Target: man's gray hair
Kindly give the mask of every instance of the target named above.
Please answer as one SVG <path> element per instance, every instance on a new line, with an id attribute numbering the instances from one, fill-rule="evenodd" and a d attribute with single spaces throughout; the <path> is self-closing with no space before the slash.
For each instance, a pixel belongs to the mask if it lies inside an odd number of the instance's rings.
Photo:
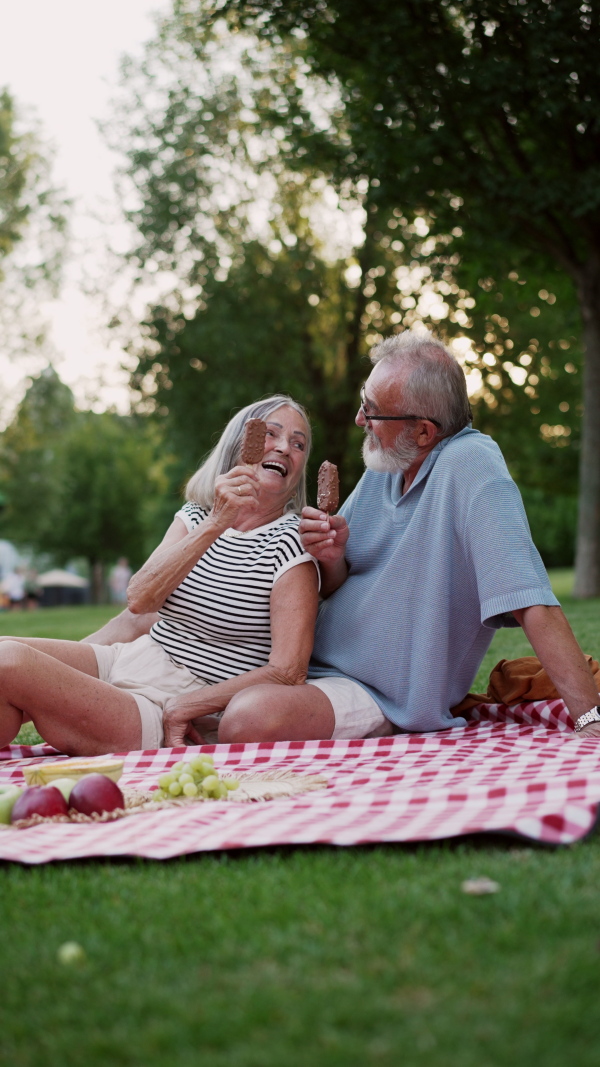
<path id="1" fill-rule="evenodd" d="M 455 434 L 471 423 L 472 416 L 463 369 L 447 346 L 429 332 L 406 330 L 379 343 L 369 352 L 372 364 L 383 362 L 391 364 L 399 363 L 407 374 L 403 384 L 403 404 L 407 414 L 416 414 L 436 419 L 442 426 L 441 432 L 445 437 Z"/>
<path id="2" fill-rule="evenodd" d="M 306 461 L 310 453 L 311 441 L 311 430 L 308 416 L 304 408 L 287 395 L 277 394 L 247 406 L 235 414 L 225 428 L 217 444 L 187 483 L 185 494 L 186 500 L 194 502 L 205 508 L 211 509 L 213 505 L 216 478 L 226 473 L 240 462 L 240 455 L 245 424 L 249 419 L 258 418 L 265 420 L 282 406 L 289 406 L 299 413 L 305 422 L 307 435 L 304 470 L 293 497 L 286 506 L 285 512 L 293 511 L 299 513 L 306 504 Z"/>

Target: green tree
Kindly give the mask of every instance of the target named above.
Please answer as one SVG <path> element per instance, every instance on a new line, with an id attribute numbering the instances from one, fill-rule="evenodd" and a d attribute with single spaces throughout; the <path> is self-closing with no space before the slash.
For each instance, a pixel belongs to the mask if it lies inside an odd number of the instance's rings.
<path id="1" fill-rule="evenodd" d="M 39 308 L 41 302 L 56 294 L 65 250 L 68 202 L 52 182 L 50 172 L 51 152 L 44 144 L 34 124 L 22 121 L 12 95 L 6 90 L 0 90 L 0 312 L 1 346 L 4 352 L 18 355 L 25 349 L 41 345 L 44 334 L 44 323 Z"/>
<path id="2" fill-rule="evenodd" d="M 378 179 L 382 200 L 400 205 L 406 213 L 426 211 L 438 234 L 449 234 L 458 225 L 479 248 L 478 263 L 494 260 L 490 274 L 511 271 L 515 256 L 537 260 L 549 277 L 557 267 L 571 279 L 579 303 L 585 352 L 576 589 L 579 596 L 600 595 L 600 423 L 595 414 L 600 396 L 600 141 L 597 111 L 597 63 L 598 11 L 593 3 L 574 4 L 567 0 L 423 0 L 418 4 L 402 0 L 391 6 L 384 0 L 328 0 L 321 4 L 297 0 L 233 0 L 224 7 L 242 12 L 267 35 L 290 33 L 304 35 L 312 69 L 339 86 L 344 106 L 343 136 L 334 147 L 342 170 Z M 302 147 L 302 130 L 296 126 L 296 143 Z"/>
<path id="3" fill-rule="evenodd" d="M 134 567 L 139 566 L 147 554 L 149 526 L 162 484 L 161 466 L 157 461 L 152 437 L 139 421 L 109 413 L 97 414 L 87 412 L 79 415 L 64 440 L 60 460 L 60 488 L 56 521 L 46 540 L 46 548 L 63 560 L 83 556 L 91 565 L 93 600 L 103 599 L 103 567 L 122 555 L 127 556 Z"/>
<path id="4" fill-rule="evenodd" d="M 61 564 L 75 557 L 87 558 L 94 581 L 94 599 L 101 599 L 103 586 L 103 567 L 123 554 L 137 567 L 161 537 L 176 507 L 164 508 L 163 499 L 167 489 L 164 455 L 156 428 L 147 421 L 108 413 L 76 412 L 71 392 L 51 367 L 33 380 L 9 427 L 0 436 L 0 489 L 5 501 L 0 523 L 2 534 L 16 543 L 54 557 Z"/>
<path id="5" fill-rule="evenodd" d="M 145 282 L 158 275 L 176 280 L 176 286 L 152 306 L 133 350 L 140 360 L 133 379 L 144 409 L 165 418 L 172 450 L 182 458 L 175 475 L 182 480 L 212 443 L 233 409 L 267 392 L 286 390 L 308 405 L 315 424 L 315 464 L 326 456 L 340 466 L 343 487 L 348 492 L 361 470 L 355 416 L 359 384 L 367 374 L 366 351 L 381 333 L 402 320 L 395 272 L 405 246 L 387 227 L 401 225 L 379 202 L 375 186 L 363 181 L 340 193 L 341 199 L 364 215 L 363 239 L 340 255 L 314 214 L 323 185 L 317 159 L 290 160 L 278 119 L 310 121 L 301 90 L 304 61 L 292 46 L 275 53 L 252 38 L 236 43 L 222 30 L 212 32 L 184 5 L 176 5 L 173 17 L 165 20 L 142 65 L 127 64 L 120 122 L 111 126 L 114 143 L 126 154 L 123 172 L 129 204 L 128 216 L 138 236 L 129 258 Z M 224 60 L 237 48 L 238 66 L 233 76 Z M 409 245 L 416 238 L 404 218 L 402 236 Z M 253 218 L 258 196 L 262 218 Z"/>
<path id="6" fill-rule="evenodd" d="M 48 367 L 38 377 L 33 379 L 10 424 L 0 436 L 0 486 L 5 502 L 0 524 L 3 536 L 20 544 L 36 546 L 42 552 L 48 550 L 48 539 L 52 537 L 60 509 L 63 441 L 76 420 L 73 394 L 70 389 L 62 382 L 52 367 Z"/>

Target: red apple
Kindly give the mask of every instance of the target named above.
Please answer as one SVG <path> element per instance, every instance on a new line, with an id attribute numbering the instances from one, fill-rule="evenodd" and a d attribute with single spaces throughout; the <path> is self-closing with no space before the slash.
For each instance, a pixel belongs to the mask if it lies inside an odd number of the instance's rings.
<path id="1" fill-rule="evenodd" d="M 12 809 L 11 816 L 11 823 L 21 819 L 26 819 L 35 814 L 45 817 L 68 814 L 68 805 L 60 790 L 52 786 L 33 786 L 25 789 L 17 799 Z"/>
<path id="2" fill-rule="evenodd" d="M 111 779 L 104 774 L 94 773 L 81 777 L 71 791 L 69 799 L 69 806 L 84 814 L 89 815 L 96 813 L 109 812 L 115 809 L 125 807 L 123 795 L 118 785 Z"/>

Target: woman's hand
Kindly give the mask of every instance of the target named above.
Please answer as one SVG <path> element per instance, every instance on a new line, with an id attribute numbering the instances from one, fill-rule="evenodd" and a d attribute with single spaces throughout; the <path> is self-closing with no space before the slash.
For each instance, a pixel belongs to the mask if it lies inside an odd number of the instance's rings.
<path id="1" fill-rule="evenodd" d="M 268 663 L 251 671 L 166 701 L 163 712 L 164 746 L 171 747 L 184 745 L 186 736 L 196 744 L 205 744 L 195 724 L 202 730 L 202 719 L 208 716 L 207 727 L 214 730 L 213 715 L 225 710 L 232 697 L 248 687 L 261 684 L 300 685 L 305 680 L 314 638 L 314 630 L 318 601 L 316 570 L 312 562 L 303 562 L 287 571 L 276 581 L 271 594 L 270 608 L 272 645 Z"/>
<path id="2" fill-rule="evenodd" d="M 164 706 L 163 713 L 164 747 L 178 747 L 186 744 L 186 737 L 195 744 L 201 745 L 205 744 L 204 739 L 195 727 L 193 721 L 198 715 L 198 705 L 194 706 L 188 701 L 176 697 L 167 699 Z"/>
<path id="3" fill-rule="evenodd" d="M 234 527 L 240 518 L 250 516 L 258 507 L 259 478 L 251 465 L 238 465 L 225 474 L 218 477 L 215 482 L 215 490 L 213 507 L 207 518 L 222 531 L 230 527 Z"/>

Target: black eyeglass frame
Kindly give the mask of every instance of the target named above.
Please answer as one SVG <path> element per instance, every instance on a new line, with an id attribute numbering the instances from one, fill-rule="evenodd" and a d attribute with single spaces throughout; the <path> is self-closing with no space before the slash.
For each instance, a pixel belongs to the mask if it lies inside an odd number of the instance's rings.
<path id="1" fill-rule="evenodd" d="M 441 424 L 436 420 L 428 416 L 406 415 L 398 416 L 376 415 L 368 414 L 365 408 L 365 404 L 366 398 L 363 385 L 360 391 L 360 401 L 361 399 L 360 409 L 366 421 L 401 421 L 422 420 L 432 422 L 438 429 L 442 429 Z"/>

